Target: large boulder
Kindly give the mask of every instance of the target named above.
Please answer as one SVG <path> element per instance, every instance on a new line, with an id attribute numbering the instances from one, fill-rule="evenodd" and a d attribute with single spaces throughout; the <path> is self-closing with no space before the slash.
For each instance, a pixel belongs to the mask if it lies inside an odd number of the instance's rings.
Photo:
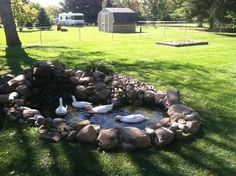
<path id="1" fill-rule="evenodd" d="M 98 138 L 97 138 L 99 145 L 100 149 L 105 150 L 110 150 L 118 147 L 119 142 L 118 137 L 118 130 L 116 129 L 102 129 L 99 134 Z"/>
<path id="2" fill-rule="evenodd" d="M 89 143 L 93 142 L 97 139 L 97 135 L 96 131 L 92 125 L 88 125 L 86 126 L 79 131 L 76 137 L 77 140 L 83 142 Z"/>
<path id="3" fill-rule="evenodd" d="M 155 101 L 155 95 L 156 95 L 154 91 L 147 90 L 149 91 L 145 91 L 144 98 L 145 102 L 150 103 L 154 103 Z"/>
<path id="4" fill-rule="evenodd" d="M 175 104 L 173 105 L 169 108 L 167 112 L 169 116 L 171 116 L 176 113 L 179 113 L 185 115 L 191 114 L 191 113 L 195 111 L 191 108 L 183 104 Z"/>
<path id="5" fill-rule="evenodd" d="M 164 100 L 164 105 L 167 109 L 168 108 L 172 105 L 175 104 L 180 104 L 180 95 L 179 91 L 171 91 L 167 92 L 167 94 Z"/>
<path id="6" fill-rule="evenodd" d="M 159 128 L 155 130 L 155 134 L 156 134 L 154 138 L 154 141 L 153 141 L 156 146 L 165 146 L 174 140 L 174 133 L 170 130 L 166 128 L 162 127 L 160 128 Z"/>
<path id="7" fill-rule="evenodd" d="M 142 149 L 147 148 L 151 146 L 151 140 L 149 136 L 143 131 L 135 127 L 125 127 L 120 129 L 121 137 L 123 142 L 129 143 L 136 147 L 137 148 Z"/>
<path id="8" fill-rule="evenodd" d="M 90 121 L 88 120 L 82 120 L 78 121 L 72 122 L 71 126 L 78 131 L 79 131 L 83 128 L 88 125 L 90 125 Z"/>
<path id="9" fill-rule="evenodd" d="M 188 131 L 193 134 L 195 134 L 199 131 L 200 127 L 200 122 L 198 121 L 187 121 L 186 124 L 187 128 L 188 126 Z"/>

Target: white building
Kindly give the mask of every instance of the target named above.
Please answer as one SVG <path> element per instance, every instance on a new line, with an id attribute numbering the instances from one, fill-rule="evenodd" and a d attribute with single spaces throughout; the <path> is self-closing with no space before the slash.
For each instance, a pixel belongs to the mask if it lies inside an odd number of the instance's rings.
<path id="1" fill-rule="evenodd" d="M 68 13 L 63 13 L 59 14 L 58 23 L 58 24 L 70 26 L 77 25 L 84 25 L 84 14 L 82 13 L 74 13 L 70 12 Z"/>

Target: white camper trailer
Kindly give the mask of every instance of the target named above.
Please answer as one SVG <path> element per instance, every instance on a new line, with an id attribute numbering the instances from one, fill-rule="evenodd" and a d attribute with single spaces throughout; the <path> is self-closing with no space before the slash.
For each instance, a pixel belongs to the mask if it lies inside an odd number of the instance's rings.
<path id="1" fill-rule="evenodd" d="M 84 14 L 82 13 L 74 13 L 70 12 L 68 13 L 63 13 L 59 14 L 58 24 L 62 25 L 71 26 L 80 25 L 84 25 Z"/>

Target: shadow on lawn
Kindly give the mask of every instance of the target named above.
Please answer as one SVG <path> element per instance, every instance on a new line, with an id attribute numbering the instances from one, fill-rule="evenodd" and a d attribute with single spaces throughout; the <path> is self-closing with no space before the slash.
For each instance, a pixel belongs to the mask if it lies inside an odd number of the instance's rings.
<path id="1" fill-rule="evenodd" d="M 27 53 L 25 51 L 21 46 L 16 46 L 12 47 L 7 47 L 5 51 L 6 53 L 6 60 L 7 58 L 6 64 L 10 69 L 12 74 L 18 74 L 22 72 L 23 71 L 23 67 L 22 66 L 30 67 L 33 63 L 35 60 L 33 58 L 29 57 Z"/>

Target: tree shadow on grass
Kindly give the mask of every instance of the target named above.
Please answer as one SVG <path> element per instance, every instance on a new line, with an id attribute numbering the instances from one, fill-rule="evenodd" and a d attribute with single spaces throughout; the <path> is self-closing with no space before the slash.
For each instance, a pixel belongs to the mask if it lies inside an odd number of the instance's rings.
<path id="1" fill-rule="evenodd" d="M 30 68 L 35 60 L 29 56 L 21 46 L 15 46 L 13 47 L 7 47 L 5 51 L 6 53 L 6 60 L 7 58 L 6 64 L 9 68 L 12 74 L 18 74 L 22 72 L 25 66 Z"/>

